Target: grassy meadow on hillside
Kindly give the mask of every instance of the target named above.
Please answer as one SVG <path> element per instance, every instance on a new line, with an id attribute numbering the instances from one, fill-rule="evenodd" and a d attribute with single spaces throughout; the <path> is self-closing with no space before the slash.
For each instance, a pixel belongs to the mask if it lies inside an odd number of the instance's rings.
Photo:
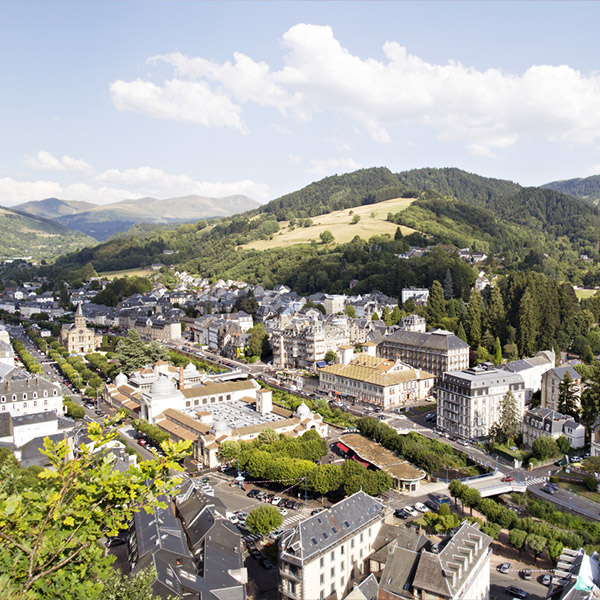
<path id="1" fill-rule="evenodd" d="M 387 233 L 393 236 L 398 226 L 386 220 L 389 213 L 396 213 L 408 207 L 415 199 L 397 198 L 375 204 L 365 205 L 317 216 L 312 218 L 314 225 L 310 227 L 297 227 L 290 230 L 289 221 L 280 222 L 280 232 L 274 235 L 272 240 L 257 240 L 243 247 L 260 250 L 278 247 L 284 247 L 296 244 L 309 242 L 313 240 L 319 241 L 320 234 L 326 230 L 331 231 L 337 243 L 346 243 L 350 241 L 356 236 L 366 240 L 373 236 Z M 416 230 L 402 225 L 401 230 L 404 235 L 410 234 Z M 355 224 L 350 224 L 355 215 L 360 216 L 360 221 Z"/>

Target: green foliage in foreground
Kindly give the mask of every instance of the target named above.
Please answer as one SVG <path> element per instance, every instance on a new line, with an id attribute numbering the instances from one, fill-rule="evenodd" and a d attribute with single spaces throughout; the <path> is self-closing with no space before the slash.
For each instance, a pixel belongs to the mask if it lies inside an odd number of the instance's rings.
<path id="1" fill-rule="evenodd" d="M 56 443 L 46 438 L 43 451 L 52 466 L 43 470 L 27 488 L 22 485 L 23 471 L 14 460 L 4 460 L 0 467 L 0 577 L 9 576 L 14 590 L 23 594 L 23 598 L 63 599 L 67 600 L 83 598 L 91 600 L 102 597 L 104 582 L 111 575 L 113 558 L 106 555 L 98 541 L 105 536 L 113 536 L 126 527 L 135 512 L 144 509 L 148 511 L 161 504 L 161 498 L 172 494 L 180 478 L 173 478 L 171 472 L 181 470 L 177 463 L 188 453 L 189 443 L 163 443 L 165 457 L 131 466 L 125 473 L 114 470 L 108 447 L 117 434 L 110 429 L 115 422 L 107 420 L 104 424 L 91 423 L 87 433 L 93 444 L 78 446 L 74 456 L 66 441 Z"/>

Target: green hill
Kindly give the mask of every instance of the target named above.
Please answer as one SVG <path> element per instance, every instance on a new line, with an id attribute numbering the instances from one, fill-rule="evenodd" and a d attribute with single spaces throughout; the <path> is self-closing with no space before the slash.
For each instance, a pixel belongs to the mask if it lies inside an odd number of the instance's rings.
<path id="1" fill-rule="evenodd" d="M 96 206 L 93 203 L 81 201 L 69 201 L 56 198 L 48 198 L 40 201 L 31 201 L 13 207 L 13 209 L 32 215 L 48 219 L 56 219 L 62 216 L 75 214 L 91 209 Z"/>
<path id="2" fill-rule="evenodd" d="M 51 220 L 26 214 L 16 210 L 0 207 L 0 230 L 2 234 L 0 238 L 0 256 L 8 258 L 12 257 L 31 256 L 33 260 L 52 260 L 61 255 L 84 247 L 98 244 L 96 240 L 78 231 L 74 231 Z"/>
<path id="3" fill-rule="evenodd" d="M 177 265 L 193 272 L 265 283 L 286 283 L 301 291 L 345 291 L 354 279 L 360 280 L 360 287 L 376 280 L 380 290 L 398 294 L 398 286 L 427 284 L 429 277 L 424 271 L 412 277 L 419 262 L 401 261 L 394 256 L 412 245 L 443 244 L 459 248 L 467 246 L 505 257 L 505 268 L 516 268 L 527 259 L 532 265 L 562 277 L 570 269 L 581 269 L 580 253 L 597 258 L 600 229 L 600 211 L 590 203 L 549 189 L 525 188 L 509 181 L 486 178 L 455 169 L 421 169 L 395 174 L 383 167 L 326 178 L 247 213 L 221 219 L 208 227 L 206 222 L 182 225 L 171 231 L 159 230 L 138 236 L 122 237 L 59 259 L 56 269 L 57 274 L 91 263 L 98 272 L 144 267 L 154 262 Z M 365 247 L 354 240 L 344 244 L 321 244 L 316 236 L 308 232 L 319 223 L 319 216 L 344 209 L 381 203 L 397 197 L 418 199 L 380 221 L 381 229 L 372 231 L 373 242 Z M 397 229 L 392 225 L 401 225 L 417 231 L 408 238 L 395 240 L 389 235 Z M 284 247 L 291 228 L 297 242 L 313 242 Z M 458 265 L 451 266 L 465 282 L 468 278 L 460 274 Z M 174 251 L 167 256 L 162 253 L 166 248 Z M 438 257 L 439 265 L 447 264 Z"/>
<path id="4" fill-rule="evenodd" d="M 551 189 L 574 196 L 596 202 L 600 201 L 600 175 L 596 175 L 585 178 L 576 178 L 568 180 L 550 182 L 539 187 L 545 189 Z"/>

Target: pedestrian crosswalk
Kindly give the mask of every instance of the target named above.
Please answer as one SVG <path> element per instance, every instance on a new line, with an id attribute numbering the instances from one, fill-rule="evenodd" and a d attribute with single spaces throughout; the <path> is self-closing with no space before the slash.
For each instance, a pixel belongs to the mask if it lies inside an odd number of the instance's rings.
<path id="1" fill-rule="evenodd" d="M 547 480 L 547 478 L 541 477 L 535 477 L 537 478 L 533 478 L 529 479 L 527 478 L 521 483 L 523 483 L 528 486 L 529 486 L 541 483 L 545 483 Z"/>
<path id="2" fill-rule="evenodd" d="M 297 522 L 304 519 L 308 517 L 310 513 L 309 509 L 302 509 L 302 511 L 292 516 L 285 518 L 284 519 L 281 527 L 285 529 L 289 528 Z"/>

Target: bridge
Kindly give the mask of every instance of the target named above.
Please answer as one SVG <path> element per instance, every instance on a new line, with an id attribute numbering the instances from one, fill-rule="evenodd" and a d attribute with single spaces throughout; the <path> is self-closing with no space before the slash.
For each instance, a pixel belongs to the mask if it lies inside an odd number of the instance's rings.
<path id="1" fill-rule="evenodd" d="M 527 479 L 523 481 L 502 482 L 502 481 L 480 487 L 473 485 L 469 486 L 479 490 L 482 498 L 493 496 L 506 493 L 517 492 L 524 493 L 528 487 L 546 481 L 546 478 L 540 477 Z M 488 480 L 484 483 L 490 483 Z"/>

